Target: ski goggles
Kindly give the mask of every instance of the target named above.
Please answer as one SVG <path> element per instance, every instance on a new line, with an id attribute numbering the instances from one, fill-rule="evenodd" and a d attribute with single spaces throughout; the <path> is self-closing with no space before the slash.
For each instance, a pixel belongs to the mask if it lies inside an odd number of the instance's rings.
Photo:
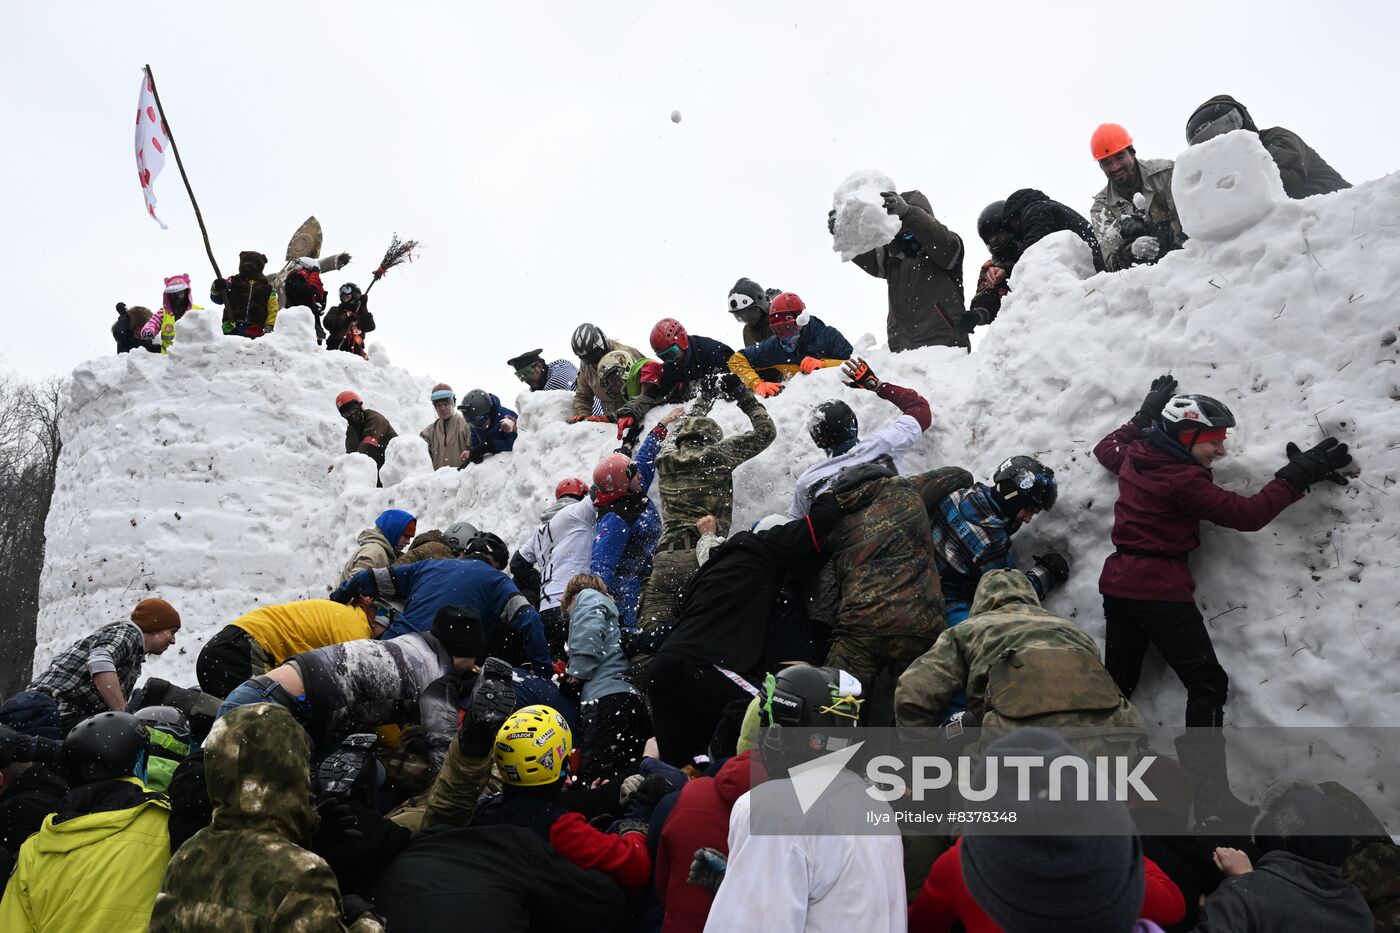
<path id="1" fill-rule="evenodd" d="M 674 363 L 680 360 L 684 352 L 678 344 L 674 343 L 657 353 L 662 361 L 669 363 Z"/>
<path id="2" fill-rule="evenodd" d="M 1239 111 L 1232 108 L 1226 113 L 1197 127 L 1188 135 L 1188 144 L 1194 145 L 1231 131 L 1243 128 L 1244 124 L 1243 116 Z"/>
<path id="3" fill-rule="evenodd" d="M 517 379 L 523 382 L 529 382 L 534 380 L 536 376 L 536 364 L 533 362 L 515 369 L 515 375 Z"/>

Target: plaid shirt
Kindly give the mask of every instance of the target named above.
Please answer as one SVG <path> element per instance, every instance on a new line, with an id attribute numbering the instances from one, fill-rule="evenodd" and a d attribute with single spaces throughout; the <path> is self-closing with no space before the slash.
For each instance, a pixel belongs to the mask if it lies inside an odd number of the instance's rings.
<path id="1" fill-rule="evenodd" d="M 949 602 L 970 603 L 983 573 L 995 569 L 1016 569 L 1011 553 L 1011 524 L 1003 517 L 991 495 L 991 488 L 979 483 L 967 488 L 957 490 L 940 501 L 931 515 L 932 538 L 935 559 L 945 599 Z M 1047 569 L 1038 565 L 1026 572 L 1039 598 L 1043 599 L 1052 586 Z"/>
<path id="2" fill-rule="evenodd" d="M 94 674 L 108 671 L 116 673 L 124 696 L 128 697 L 140 673 L 144 658 L 144 641 L 142 631 L 132 622 L 124 621 L 106 626 L 80 640 L 58 655 L 44 672 L 33 680 L 29 688 L 52 696 L 57 701 L 61 716 L 96 714 L 108 710 L 92 679 Z"/>

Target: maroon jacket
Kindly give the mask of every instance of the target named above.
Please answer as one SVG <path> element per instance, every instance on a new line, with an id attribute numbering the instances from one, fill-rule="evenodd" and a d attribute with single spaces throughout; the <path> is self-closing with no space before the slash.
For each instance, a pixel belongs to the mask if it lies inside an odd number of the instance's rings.
<path id="1" fill-rule="evenodd" d="M 710 847 L 727 854 L 730 813 L 736 800 L 751 788 L 753 768 L 757 767 L 746 750 L 729 759 L 713 777 L 694 779 L 685 784 L 663 827 L 655 859 L 655 888 L 665 912 L 661 933 L 700 933 L 704 928 L 714 896 L 699 886 L 689 884 L 686 880 L 696 849 Z"/>
<path id="2" fill-rule="evenodd" d="M 1275 478 L 1253 496 L 1240 495 L 1216 486 L 1210 470 L 1144 438 L 1142 430 L 1129 422 L 1108 435 L 1093 450 L 1100 463 L 1118 476 L 1119 496 L 1114 508 L 1112 541 L 1118 550 L 1107 558 L 1098 585 L 1103 595 L 1139 600 L 1192 601 L 1195 585 L 1186 558 L 1199 544 L 1199 522 L 1203 519 L 1234 530 L 1257 531 L 1274 519 L 1285 507 L 1302 497 L 1285 480 Z"/>

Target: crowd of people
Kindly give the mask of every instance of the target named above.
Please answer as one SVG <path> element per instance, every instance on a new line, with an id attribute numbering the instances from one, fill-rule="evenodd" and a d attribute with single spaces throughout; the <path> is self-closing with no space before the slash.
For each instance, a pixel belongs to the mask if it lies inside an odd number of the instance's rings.
<path id="1" fill-rule="evenodd" d="M 578 366 L 531 349 L 507 362 L 528 390 L 573 392 L 569 421 L 614 423 L 619 447 L 601 457 L 590 477 L 563 477 L 545 496 L 537 527 L 515 548 L 468 518 L 383 511 L 326 577 L 327 598 L 254 607 L 205 638 L 190 687 L 140 675 L 144 658 L 170 649 L 184 624 L 178 608 L 156 597 L 64 649 L 0 708 L 0 858 L 14 862 L 0 904 L 0 929 L 18 930 L 488 929 L 709 930 L 1400 930 L 1400 851 L 1373 816 L 1374 832 L 1335 836 L 1336 814 L 1366 807 L 1341 784 L 1287 786 L 1251 804 L 1231 791 L 1223 727 L 1229 680 L 1196 604 L 1189 560 L 1202 522 L 1256 531 L 1319 485 L 1347 483 L 1350 453 L 1333 437 L 1303 451 L 1290 443 L 1275 476 L 1252 496 L 1217 487 L 1211 471 L 1236 420 L 1225 404 L 1158 376 L 1122 425 L 1108 425 L 1093 454 L 1118 480 L 1111 553 L 1100 572 L 1107 646 L 1044 605 L 1072 573 L 1072 555 L 1051 551 L 1018 561 L 1011 540 L 1058 500 L 1055 471 L 1032 455 L 1010 451 L 984 484 L 959 465 L 906 475 L 900 462 L 932 424 L 931 405 L 916 388 L 886 382 L 796 295 L 740 278 L 726 300 L 743 333 L 740 351 L 665 317 L 650 332 L 651 359 L 586 322 L 571 335 Z M 1139 747 L 1147 727 L 1132 701 L 1148 647 L 1155 646 L 1188 693 L 1172 793 L 1132 806 L 1100 799 L 1072 817 L 1085 832 L 1063 836 L 772 835 L 752 831 L 751 816 L 842 728 L 992 726 L 1011 731 L 987 751 L 1081 753 L 1041 727 L 1099 726 Z M 1022 250 L 1063 228 L 1085 239 L 1100 270 L 1154 262 L 1185 238 L 1170 200 L 1170 161 L 1138 160 L 1127 131 L 1105 123 L 1090 142 L 1108 181 L 1088 219 L 1028 188 L 984 210 L 977 230 L 990 251 L 971 303 L 962 292 L 963 245 L 917 190 L 882 196 L 901 227 L 891 242 L 854 260 L 888 284 L 889 347 L 968 346 L 968 333 L 994 319 Z M 804 422 L 814 447 L 785 513 L 736 522 L 734 470 L 770 447 L 778 431 L 764 404 L 789 380 L 838 366 L 848 392 L 869 392 L 893 406 L 887 423 L 864 426 L 841 396 L 816 404 Z M 461 468 L 513 450 L 519 419 L 494 394 L 437 384 L 428 395 L 435 418 L 422 432 L 435 468 Z M 276 283 L 263 277 L 264 255 L 243 252 L 238 276 L 214 283 L 227 334 L 255 338 L 275 327 L 278 307 L 310 302 L 322 335 L 320 271 L 349 261 L 290 262 Z M 1191 115 L 1190 143 L 1232 130 L 1258 132 L 1295 198 L 1347 185 L 1293 133 L 1257 129 L 1241 104 L 1219 96 Z M 347 425 L 345 449 L 382 463 L 395 428 L 351 389 L 334 400 Z M 189 277 L 171 277 L 161 314 L 127 320 L 132 345 L 167 350 L 189 301 Z M 357 288 L 324 318 L 327 346 L 359 353 L 373 322 Z M 861 778 L 847 769 L 831 784 L 830 800 L 863 798 Z M 710 412 L 733 403 L 750 427 L 727 437 Z M 1213 826 L 1248 814 L 1253 834 L 1221 840 Z"/>

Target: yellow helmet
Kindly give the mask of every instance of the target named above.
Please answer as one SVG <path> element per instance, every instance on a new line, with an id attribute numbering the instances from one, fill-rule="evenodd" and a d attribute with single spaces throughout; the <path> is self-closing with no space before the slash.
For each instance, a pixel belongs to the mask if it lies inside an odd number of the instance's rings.
<path id="1" fill-rule="evenodd" d="M 508 718 L 497 733 L 494 748 L 494 760 L 503 782 L 518 786 L 534 786 L 552 783 L 562 776 L 573 749 L 571 729 L 562 715 L 553 708 L 543 705 L 531 705 L 518 710 Z"/>

